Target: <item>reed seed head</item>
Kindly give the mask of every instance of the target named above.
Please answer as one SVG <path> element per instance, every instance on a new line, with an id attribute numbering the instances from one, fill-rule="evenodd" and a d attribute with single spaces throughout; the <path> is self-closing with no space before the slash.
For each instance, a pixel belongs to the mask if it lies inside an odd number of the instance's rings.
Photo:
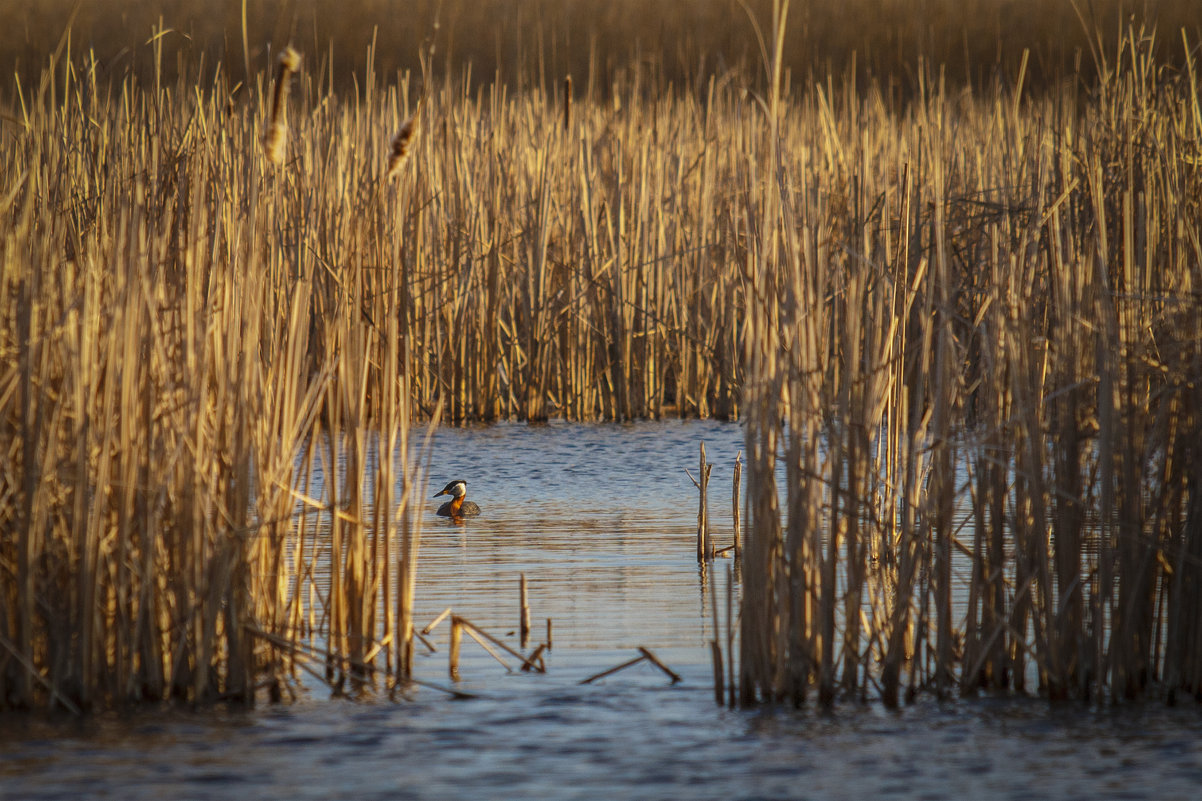
<path id="1" fill-rule="evenodd" d="M 268 160 L 277 165 L 283 163 L 287 139 L 287 126 L 286 111 L 290 76 L 299 69 L 301 55 L 289 45 L 279 56 L 270 123 L 264 138 L 264 147 Z"/>
<path id="2" fill-rule="evenodd" d="M 387 177 L 390 179 L 399 174 L 407 161 L 411 150 L 411 144 L 417 132 L 421 107 L 420 103 L 413 114 L 406 120 L 392 140 Z"/>
<path id="3" fill-rule="evenodd" d="M 281 72 L 293 73 L 299 69 L 301 58 L 300 54 L 293 48 L 289 45 L 281 53 L 278 61 L 281 68 Z"/>

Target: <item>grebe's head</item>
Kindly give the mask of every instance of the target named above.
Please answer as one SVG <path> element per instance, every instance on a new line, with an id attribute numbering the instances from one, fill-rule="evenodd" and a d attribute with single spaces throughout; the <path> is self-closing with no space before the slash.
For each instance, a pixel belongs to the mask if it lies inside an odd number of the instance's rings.
<path id="1" fill-rule="evenodd" d="M 453 480 L 448 484 L 434 496 L 449 495 L 455 498 L 463 498 L 466 494 L 466 482 L 463 480 Z"/>

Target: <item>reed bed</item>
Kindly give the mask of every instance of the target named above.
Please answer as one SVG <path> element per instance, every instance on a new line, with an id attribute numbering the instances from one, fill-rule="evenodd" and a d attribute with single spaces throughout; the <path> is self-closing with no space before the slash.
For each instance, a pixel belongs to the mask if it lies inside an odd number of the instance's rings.
<path id="1" fill-rule="evenodd" d="M 1131 27 L 1092 53 L 1105 79 L 1088 91 L 1073 86 L 1038 97 L 1024 96 L 1022 73 L 994 92 L 954 91 L 933 72 L 907 114 L 892 115 L 877 96 L 815 88 L 796 104 L 774 92 L 761 111 L 764 155 L 752 164 L 741 227 L 748 286 L 744 362 L 748 494 L 738 689 L 741 702 L 880 697 L 891 706 L 926 690 L 936 693 L 1021 692 L 1098 701 L 1202 694 L 1200 455 L 1202 354 L 1200 113 L 1194 42 L 1178 34 L 1186 68 L 1171 71 L 1156 63 L 1151 31 Z M 781 61 L 768 58 L 768 71 L 776 87 Z M 773 478 L 785 472 L 783 499 Z"/>
<path id="2" fill-rule="evenodd" d="M 401 318 L 407 292 L 389 212 L 409 190 L 402 180 L 382 189 L 377 163 L 329 146 L 356 125 L 355 112 L 330 119 L 320 170 L 307 176 L 296 169 L 298 141 L 281 122 L 287 91 L 261 86 L 259 105 L 237 107 L 220 87 L 99 85 L 79 65 L 63 57 L 10 113 L 4 124 L 0 315 L 0 437 L 4 480 L 0 511 L 0 708 L 56 706 L 85 709 L 172 698 L 189 704 L 284 696 L 299 668 L 307 666 L 336 688 L 352 691 L 383 675 L 400 682 L 411 676 L 412 610 L 420 521 L 412 506 L 418 473 L 407 467 L 410 398 Z M 306 494 L 316 471 L 324 476 L 320 498 Z M 290 56 L 278 75 L 285 81 L 296 63 Z"/>
<path id="3" fill-rule="evenodd" d="M 650 91 L 638 68 L 596 92 L 590 80 L 481 84 L 431 66 L 383 80 L 370 47 L 354 93 L 339 93 L 309 54 L 287 69 L 230 77 L 228 63 L 162 72 L 167 35 L 150 37 L 156 71 L 111 77 L 64 39 L 35 84 L 19 84 L 0 121 L 0 690 L 0 706 L 92 708 L 168 697 L 191 703 L 283 696 L 305 667 L 346 692 L 412 678 L 413 605 L 420 540 L 420 476 L 408 458 L 413 421 L 659 418 L 671 415 L 743 419 L 748 505 L 740 520 L 743 595 L 736 680 L 741 701 L 882 696 L 889 704 L 918 691 L 1030 690 L 1028 674 L 1048 696 L 1117 697 L 1202 691 L 1199 579 L 1199 193 L 1202 121 L 1191 39 L 1174 38 L 1180 70 L 1156 60 L 1169 46 L 1142 28 L 1094 45 L 1095 88 L 1074 80 L 1028 96 L 1022 65 L 986 88 L 960 89 L 929 63 L 915 67 L 915 100 L 898 104 L 886 83 L 865 91 L 857 78 L 791 84 L 783 60 L 785 19 L 765 28 L 765 76 L 726 70 L 680 91 Z M 323 495 L 306 492 L 320 473 Z"/>
<path id="4" fill-rule="evenodd" d="M 0 694 L 4 706 L 91 708 L 170 698 L 192 703 L 283 696 L 299 668 L 313 670 L 338 690 L 355 691 L 376 675 L 410 680 L 419 528 L 412 506 L 420 479 L 408 462 L 410 421 L 659 417 L 666 414 L 735 416 L 738 407 L 737 276 L 724 261 L 721 221 L 731 208 L 718 182 L 738 165 L 697 132 L 707 107 L 668 98 L 644 107 L 636 85 L 625 104 L 578 105 L 565 127 L 560 96 L 509 95 L 503 85 L 475 95 L 425 76 L 420 98 L 407 77 L 385 88 L 369 70 L 357 97 L 329 94 L 293 51 L 259 75 L 253 95 L 234 89 L 221 71 L 212 82 L 101 82 L 93 53 L 79 59 L 64 40 L 36 86 L 22 86 L 3 117 L 0 384 L 4 492 L 0 499 Z M 735 92 L 714 90 L 712 105 L 734 120 Z"/>

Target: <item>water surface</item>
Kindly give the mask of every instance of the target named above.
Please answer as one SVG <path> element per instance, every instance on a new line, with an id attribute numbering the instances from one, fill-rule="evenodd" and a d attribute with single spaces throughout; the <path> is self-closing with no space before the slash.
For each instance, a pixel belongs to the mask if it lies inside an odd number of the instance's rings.
<path id="1" fill-rule="evenodd" d="M 769 799 L 806 798 L 1193 799 L 1202 785 L 1202 713 L 1195 704 L 1098 711 L 1021 699 L 944 703 L 928 699 L 898 712 L 848 703 L 829 715 L 811 709 L 730 711 L 714 705 L 709 650 L 711 585 L 699 572 L 694 556 L 697 495 L 683 468 L 696 469 L 698 443 L 704 439 L 712 462 L 711 512 L 720 542 L 729 537 L 731 469 L 743 435 L 737 425 L 712 422 L 668 422 L 621 425 L 511 425 L 438 431 L 431 460 L 428 497 L 453 478 L 464 478 L 484 514 L 461 525 L 434 516 L 439 499 L 428 498 L 416 615 L 420 626 L 447 606 L 516 645 L 519 575 L 527 574 L 536 641 L 545 637 L 545 618 L 552 618 L 554 642 L 544 675 L 509 672 L 465 639 L 458 686 L 478 696 L 460 701 L 426 688 L 399 702 L 371 694 L 358 701 L 333 700 L 314 686 L 295 704 L 244 711 L 154 711 L 71 719 L 0 718 L 0 799 L 454 799 Z M 676 685 L 646 663 L 585 686 L 579 680 L 634 656 L 637 646 L 649 647 L 684 679 Z M 430 637 L 440 651 L 418 657 L 417 677 L 448 685 L 445 623 Z M 716 588 L 724 606 L 726 564 L 718 563 Z"/>

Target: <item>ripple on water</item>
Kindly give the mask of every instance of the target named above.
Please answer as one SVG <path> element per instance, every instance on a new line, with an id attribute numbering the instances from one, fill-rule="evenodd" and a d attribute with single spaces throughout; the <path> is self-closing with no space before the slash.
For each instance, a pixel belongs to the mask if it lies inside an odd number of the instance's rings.
<path id="1" fill-rule="evenodd" d="M 0 719 L 0 799 L 47 799 L 371 799 L 786 799 L 790 798 L 1007 799 L 1193 799 L 1202 783 L 1202 712 L 1192 706 L 1095 712 L 1016 699 L 943 704 L 927 700 L 899 712 L 849 705 L 828 714 L 780 709 L 726 710 L 713 705 L 710 683 L 710 594 L 725 589 L 725 565 L 718 566 L 716 585 L 699 575 L 693 549 L 697 495 L 683 468 L 694 468 L 702 438 L 714 467 L 711 514 L 719 537 L 728 536 L 730 467 L 743 437 L 737 425 L 706 421 L 594 426 L 561 423 L 438 430 L 434 439 L 429 495 L 452 478 L 465 477 L 485 514 L 460 526 L 435 517 L 431 498 L 420 557 L 417 619 L 421 625 L 447 606 L 512 642 L 518 618 L 518 575 L 527 573 L 536 639 L 544 635 L 547 616 L 555 621 L 547 675 L 509 674 L 467 640 L 461 664 L 462 686 L 483 697 L 458 702 L 424 689 L 404 703 L 327 701 L 316 691 L 292 706 L 239 712 L 163 712 L 69 720 Z M 676 687 L 645 663 L 583 687 L 577 681 L 629 658 L 639 644 L 650 647 L 685 679 Z M 432 635 L 441 651 L 418 657 L 418 677 L 446 682 L 446 623 Z"/>

